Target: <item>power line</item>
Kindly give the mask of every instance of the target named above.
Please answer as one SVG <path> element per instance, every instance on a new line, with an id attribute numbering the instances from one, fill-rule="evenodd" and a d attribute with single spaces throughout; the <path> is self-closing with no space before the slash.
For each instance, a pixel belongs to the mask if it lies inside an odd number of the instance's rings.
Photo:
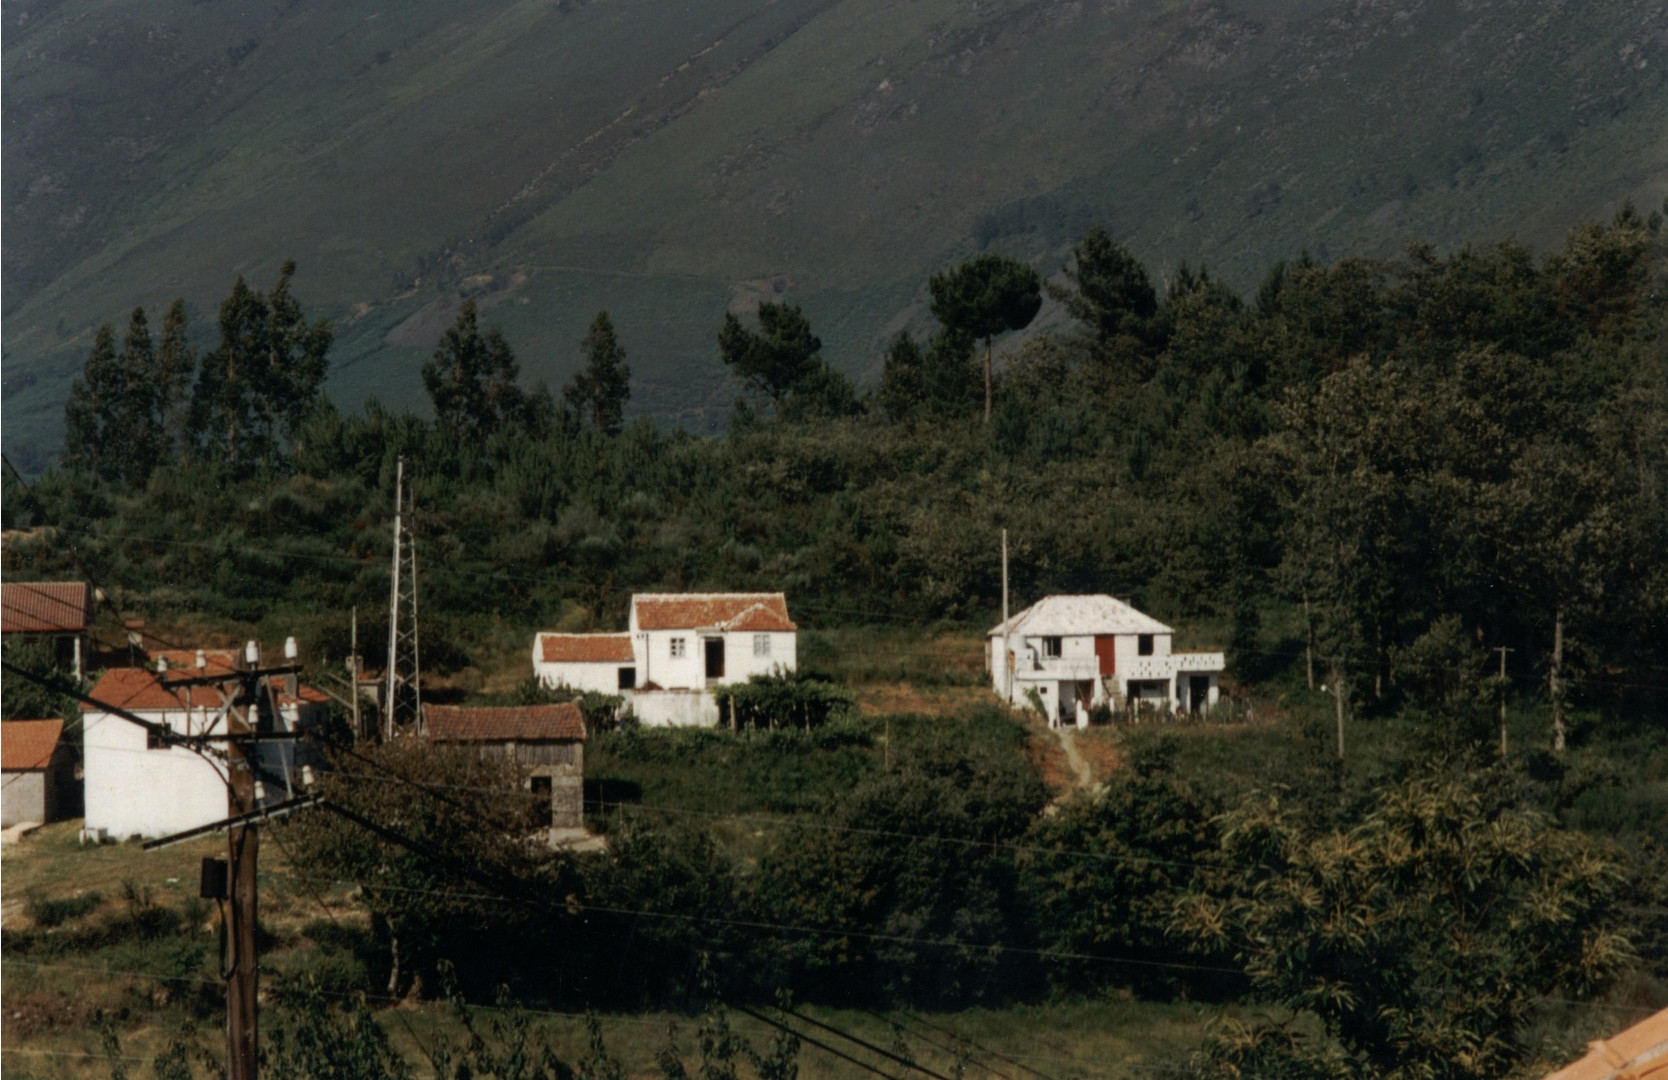
<path id="1" fill-rule="evenodd" d="M 800 1041 L 816 1047 L 885 1080 L 901 1080 L 899 1078 L 802 1032 L 797 1031 L 784 1023 L 776 1021 L 744 1005 L 734 1004 L 734 1008 L 742 1013 L 791 1035 Z"/>
<path id="2" fill-rule="evenodd" d="M 599 807 L 606 813 L 609 806 L 645 813 L 678 814 L 746 824 L 883 837 L 1041 856 L 1089 859 L 1104 862 L 1184 869 L 1207 870 L 1215 868 L 1210 864 L 1134 855 L 1125 855 L 1010 843 L 838 824 L 807 819 L 790 819 L 761 815 L 733 814 L 619 801 L 588 800 L 586 804 Z M 360 782 L 385 783 L 407 783 L 428 790 L 440 789 L 469 791 L 483 793 L 501 793 L 501 789 L 494 789 L 462 785 L 442 785 L 396 777 L 374 777 L 361 774 L 335 773 L 331 778 Z"/>
<path id="3" fill-rule="evenodd" d="M 988 1056 L 993 1057 L 1026 1070 L 1041 1080 L 1053 1080 L 1053 1078 L 1030 1069 L 1016 1061 L 1006 1058 L 966 1037 L 937 1028 L 940 1033 L 947 1034 L 970 1047 L 976 1048 Z M 909 1033 L 935 1047 L 946 1052 L 955 1053 L 954 1048 L 945 1045 L 915 1031 Z M 900 1031 L 905 1030 L 900 1021 L 869 1009 L 864 1009 L 868 1014 L 876 1018 L 897 1026 Z M 1016 1080 L 1010 1074 L 985 1066 L 987 1072 L 994 1072 L 1002 1080 Z M 899 1010 L 900 1015 L 908 1016 Z"/>

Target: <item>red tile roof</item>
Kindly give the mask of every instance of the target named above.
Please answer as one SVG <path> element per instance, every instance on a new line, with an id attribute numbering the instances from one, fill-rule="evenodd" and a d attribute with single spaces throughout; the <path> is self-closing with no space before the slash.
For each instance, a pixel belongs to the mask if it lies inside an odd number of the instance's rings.
<path id="1" fill-rule="evenodd" d="M 0 633 L 75 633 L 85 631 L 90 620 L 89 592 L 86 583 L 74 582 L 52 583 L 37 582 L 33 583 L 6 583 L 0 586 Z"/>
<path id="2" fill-rule="evenodd" d="M 539 637 L 541 659 L 547 663 L 575 662 L 629 663 L 635 660 L 630 634 L 577 634 L 541 633 Z"/>
<path id="3" fill-rule="evenodd" d="M 1639 1080 L 1668 1078 L 1668 1008 L 1605 1040 L 1591 1042 L 1587 1055 L 1550 1076 L 1546 1080 Z"/>
<path id="4" fill-rule="evenodd" d="M 586 737 L 583 715 L 574 703 L 550 705 L 498 707 L 467 707 L 424 704 L 424 716 L 428 737 L 434 741 L 452 742 L 541 741 L 580 741 Z"/>
<path id="5" fill-rule="evenodd" d="M 132 711 L 182 710 L 191 707 L 218 708 L 222 703 L 222 697 L 213 686 L 167 687 L 155 671 L 142 668 L 112 668 L 106 670 L 89 695 L 98 702 Z M 81 711 L 105 711 L 98 705 L 81 703 Z"/>
<path id="6" fill-rule="evenodd" d="M 280 705 L 311 704 L 327 704 L 331 698 L 323 692 L 304 684 L 299 684 L 296 695 L 291 695 L 285 692 L 275 684 L 276 697 Z"/>
<path id="7" fill-rule="evenodd" d="M 11 720 L 0 724 L 0 770 L 12 772 L 46 769 L 59 745 L 64 723 L 61 719 L 41 719 L 37 720 Z"/>
<path id="8" fill-rule="evenodd" d="M 742 631 L 792 631 L 798 629 L 788 616 L 784 593 L 659 594 L 642 594 L 632 597 L 638 630 L 701 629 L 709 628 Z"/>

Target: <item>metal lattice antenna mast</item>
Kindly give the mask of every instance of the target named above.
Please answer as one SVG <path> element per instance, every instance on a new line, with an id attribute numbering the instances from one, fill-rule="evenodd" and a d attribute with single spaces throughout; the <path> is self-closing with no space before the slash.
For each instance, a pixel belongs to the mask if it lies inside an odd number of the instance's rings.
<path id="1" fill-rule="evenodd" d="M 398 730 L 419 731 L 421 722 L 417 571 L 413 531 L 411 527 L 412 501 L 407 498 L 404 477 L 404 460 L 402 455 L 397 462 L 389 632 L 389 649 L 384 717 L 384 738 L 391 739 Z"/>

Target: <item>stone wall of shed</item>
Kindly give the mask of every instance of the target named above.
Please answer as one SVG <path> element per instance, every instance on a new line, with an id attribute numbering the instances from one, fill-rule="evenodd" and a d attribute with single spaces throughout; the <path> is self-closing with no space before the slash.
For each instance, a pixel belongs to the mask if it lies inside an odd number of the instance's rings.
<path id="1" fill-rule="evenodd" d="M 8 828 L 21 822 L 32 822 L 43 823 L 49 820 L 46 804 L 46 773 L 41 770 L 4 773 L 3 806 L 3 818 L 0 822 L 0 827 Z"/>

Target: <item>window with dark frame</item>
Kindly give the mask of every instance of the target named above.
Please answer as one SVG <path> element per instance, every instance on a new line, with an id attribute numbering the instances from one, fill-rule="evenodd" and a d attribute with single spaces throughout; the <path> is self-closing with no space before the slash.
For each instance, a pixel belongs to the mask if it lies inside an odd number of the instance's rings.
<path id="1" fill-rule="evenodd" d="M 1058 636 L 1046 636 L 1041 639 L 1042 645 L 1042 656 L 1047 659 L 1058 659 L 1062 654 L 1062 638 Z"/>
<path id="2" fill-rule="evenodd" d="M 617 688 L 622 691 L 635 689 L 636 683 L 635 666 L 623 666 L 618 669 L 618 679 Z"/>
<path id="3" fill-rule="evenodd" d="M 162 737 L 160 733 L 152 729 L 146 729 L 146 750 L 165 750 L 169 748 L 169 743 Z"/>
<path id="4" fill-rule="evenodd" d="M 1151 656 L 1154 652 L 1154 635 L 1150 634 L 1139 634 L 1137 637 L 1137 647 L 1138 655 L 1143 656 Z"/>
<path id="5" fill-rule="evenodd" d="M 670 656 L 676 658 L 680 658 L 686 655 L 686 639 L 681 637 L 674 637 L 670 639 Z"/>

